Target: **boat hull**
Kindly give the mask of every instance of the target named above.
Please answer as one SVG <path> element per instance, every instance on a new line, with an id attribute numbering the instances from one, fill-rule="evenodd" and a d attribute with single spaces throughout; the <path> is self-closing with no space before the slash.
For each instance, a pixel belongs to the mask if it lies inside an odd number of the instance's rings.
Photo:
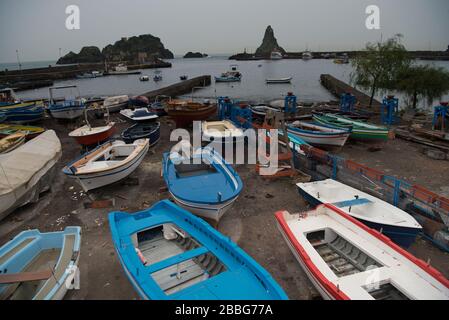
<path id="1" fill-rule="evenodd" d="M 75 107 L 75 108 L 52 109 L 48 109 L 52 117 L 56 119 L 63 119 L 72 120 L 78 118 L 83 115 L 84 111 L 84 108 Z"/>
<path id="2" fill-rule="evenodd" d="M 191 125 L 193 121 L 197 121 L 206 120 L 217 112 L 216 106 L 209 107 L 204 109 L 205 110 L 193 111 L 172 110 L 168 110 L 168 114 L 175 122 L 177 127 L 186 127 Z"/>
<path id="3" fill-rule="evenodd" d="M 393 241 L 402 247 L 407 248 L 415 242 L 417 236 L 421 230 L 416 228 L 412 228 L 396 226 L 387 225 L 387 224 L 376 223 L 359 218 L 356 219 L 369 227 L 377 230 L 381 232 L 388 237 Z M 297 187 L 300 195 L 310 204 L 315 207 L 320 205 L 325 204 L 307 192 L 299 187 Z M 349 216 L 351 214 L 348 212 Z"/>
<path id="4" fill-rule="evenodd" d="M 306 132 L 289 128 L 287 128 L 288 133 L 292 134 L 294 136 L 299 138 L 308 143 L 312 145 L 321 146 L 333 146 L 340 147 L 344 146 L 350 135 L 350 133 L 330 134 L 321 135 L 319 134 L 315 134 L 310 132 Z"/>
<path id="5" fill-rule="evenodd" d="M 107 140 L 115 133 L 115 126 L 111 126 L 108 130 L 102 132 L 89 135 L 81 136 L 75 136 L 74 138 L 77 142 L 77 143 L 81 145 L 88 146 L 94 145 Z"/>
<path id="6" fill-rule="evenodd" d="M 142 125 L 143 124 L 137 124 L 130 127 L 123 132 L 122 131 L 121 138 L 128 144 L 132 143 L 136 140 L 141 139 L 149 139 L 149 143 L 150 147 L 155 146 L 153 145 L 157 144 L 160 139 L 160 123 L 157 123 L 157 125 L 155 129 L 150 132 L 146 133 L 133 133 L 133 128 L 135 128 Z"/>

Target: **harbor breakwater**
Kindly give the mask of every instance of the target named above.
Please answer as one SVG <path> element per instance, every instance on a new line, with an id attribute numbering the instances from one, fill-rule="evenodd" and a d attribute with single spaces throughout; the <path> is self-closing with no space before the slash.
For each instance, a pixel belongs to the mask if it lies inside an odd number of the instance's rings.
<path id="1" fill-rule="evenodd" d="M 155 100 L 157 96 L 166 96 L 173 97 L 191 93 L 196 89 L 206 87 L 211 85 L 211 75 L 203 75 L 185 81 L 179 82 L 169 86 L 159 89 L 147 92 L 141 95 L 145 96 L 151 100 Z"/>

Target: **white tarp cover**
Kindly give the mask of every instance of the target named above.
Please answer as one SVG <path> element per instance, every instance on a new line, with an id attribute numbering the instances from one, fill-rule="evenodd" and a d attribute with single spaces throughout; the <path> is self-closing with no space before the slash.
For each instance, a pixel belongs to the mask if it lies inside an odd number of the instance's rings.
<path id="1" fill-rule="evenodd" d="M 0 156 L 0 196 L 14 191 L 21 186 L 25 184 L 29 184 L 26 188 L 31 188 L 59 159 L 61 155 L 61 144 L 59 139 L 53 130 L 48 130 L 11 152 Z"/>

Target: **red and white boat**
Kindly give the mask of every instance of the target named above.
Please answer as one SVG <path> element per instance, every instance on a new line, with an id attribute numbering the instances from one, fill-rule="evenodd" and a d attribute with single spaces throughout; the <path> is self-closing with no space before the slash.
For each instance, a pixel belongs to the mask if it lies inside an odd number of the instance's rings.
<path id="1" fill-rule="evenodd" d="M 109 113 L 107 110 L 108 118 L 107 122 L 105 126 L 92 127 L 89 122 L 86 113 L 85 115 L 86 125 L 76 129 L 69 133 L 69 136 L 74 138 L 80 145 L 87 146 L 95 145 L 101 142 L 108 140 L 115 132 L 115 122 L 109 122 Z"/>
<path id="2" fill-rule="evenodd" d="M 388 238 L 377 231 L 368 227 L 330 204 L 324 204 L 311 211 L 298 214 L 291 214 L 285 211 L 280 211 L 275 214 L 279 229 L 285 240 L 301 266 L 324 299 L 335 300 L 449 300 L 449 280 L 427 263 L 415 257 L 395 244 Z"/>

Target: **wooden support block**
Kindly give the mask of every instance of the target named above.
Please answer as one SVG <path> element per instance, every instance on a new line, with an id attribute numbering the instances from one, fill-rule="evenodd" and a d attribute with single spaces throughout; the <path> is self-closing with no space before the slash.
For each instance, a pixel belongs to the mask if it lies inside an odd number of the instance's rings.
<path id="1" fill-rule="evenodd" d="M 101 200 L 97 200 L 90 202 L 85 202 L 84 205 L 85 209 L 90 209 L 88 208 L 95 209 L 110 208 L 115 206 L 115 199 L 113 198 L 111 199 Z"/>
<path id="2" fill-rule="evenodd" d="M 52 271 L 50 269 L 46 269 L 46 270 L 31 272 L 27 272 L 8 274 L 0 274 L 0 284 L 6 284 L 31 281 L 45 280 L 49 279 L 52 275 Z"/>

